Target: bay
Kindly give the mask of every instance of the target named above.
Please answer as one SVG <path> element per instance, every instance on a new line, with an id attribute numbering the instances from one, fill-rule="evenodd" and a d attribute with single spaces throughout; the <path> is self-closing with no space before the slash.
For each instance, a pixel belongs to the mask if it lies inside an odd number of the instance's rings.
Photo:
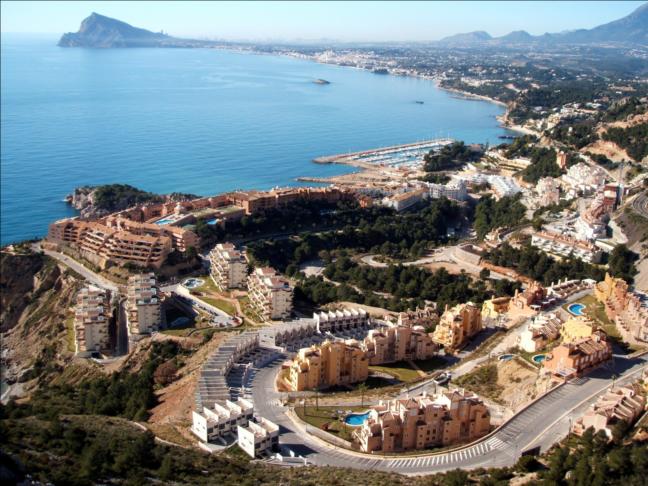
<path id="1" fill-rule="evenodd" d="M 314 157 L 448 136 L 468 142 L 499 144 L 498 136 L 509 133 L 494 118 L 503 112 L 503 107 L 485 101 L 461 99 L 436 87 L 432 81 L 417 78 L 376 75 L 370 72 L 278 56 L 256 55 L 212 49 L 80 49 L 56 47 L 57 37 L 2 34 L 1 75 L 1 244 L 46 235 L 48 223 L 75 213 L 62 199 L 77 186 L 92 184 L 127 183 L 149 191 L 163 193 L 176 191 L 207 195 L 240 188 L 267 189 L 276 186 L 296 185 L 298 176 L 329 176 L 349 172 L 349 167 L 311 163 Z M 312 82 L 321 78 L 332 84 L 322 85 Z"/>

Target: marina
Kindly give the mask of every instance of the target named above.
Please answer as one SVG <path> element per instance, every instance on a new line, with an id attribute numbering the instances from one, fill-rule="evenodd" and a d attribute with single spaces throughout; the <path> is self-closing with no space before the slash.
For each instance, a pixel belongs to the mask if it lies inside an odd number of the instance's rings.
<path id="1" fill-rule="evenodd" d="M 341 164 L 354 166 L 369 169 L 378 166 L 386 166 L 395 167 L 416 165 L 421 163 L 425 154 L 432 150 L 437 150 L 446 145 L 453 143 L 454 139 L 444 138 L 405 144 L 329 156 L 319 157 L 313 160 L 317 164 Z"/>

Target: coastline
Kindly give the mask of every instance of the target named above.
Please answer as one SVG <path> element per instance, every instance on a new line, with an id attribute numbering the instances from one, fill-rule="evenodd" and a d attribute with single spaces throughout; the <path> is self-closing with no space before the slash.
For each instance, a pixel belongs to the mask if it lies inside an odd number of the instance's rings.
<path id="1" fill-rule="evenodd" d="M 507 121 L 510 109 L 510 104 L 487 96 L 472 93 L 455 88 L 446 87 L 442 86 L 439 78 L 417 73 L 409 73 L 402 76 L 428 80 L 432 82 L 436 88 L 457 95 L 458 98 L 462 98 L 489 102 L 505 108 L 505 113 L 496 117 L 499 123 L 500 127 L 526 135 L 530 135 L 541 136 L 541 133 L 535 131 L 519 125 L 511 124 Z M 313 57 L 303 56 L 297 56 L 286 53 L 271 53 L 249 49 L 216 46 L 215 49 L 219 49 L 241 53 L 246 53 L 256 55 L 265 55 L 283 57 L 300 60 L 313 62 L 319 64 L 336 66 L 344 68 L 348 68 L 370 72 L 369 70 L 362 67 L 354 66 L 349 66 L 341 64 L 319 61 Z M 389 71 L 387 74 L 391 76 L 397 76 Z"/>

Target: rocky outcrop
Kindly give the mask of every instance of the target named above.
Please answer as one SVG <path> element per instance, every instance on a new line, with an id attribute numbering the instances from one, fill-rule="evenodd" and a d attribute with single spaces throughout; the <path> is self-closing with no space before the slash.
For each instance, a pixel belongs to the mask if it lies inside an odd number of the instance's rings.
<path id="1" fill-rule="evenodd" d="M 0 257 L 0 302 L 1 306 L 0 321 L 2 352 L 3 379 L 10 384 L 17 384 L 12 390 L 13 395 L 22 396 L 53 376 L 57 376 L 65 369 L 74 356 L 73 335 L 71 328 L 75 296 L 82 283 L 73 275 L 61 270 L 55 261 L 44 255 L 37 253 L 19 255 L 4 253 Z"/>
<path id="2" fill-rule="evenodd" d="M 63 34 L 57 46 L 65 47 L 108 48 L 151 47 L 203 47 L 214 43 L 207 41 L 181 39 L 175 38 L 161 32 L 157 33 L 144 29 L 134 27 L 124 22 L 95 13 L 83 20 L 78 32 Z"/>

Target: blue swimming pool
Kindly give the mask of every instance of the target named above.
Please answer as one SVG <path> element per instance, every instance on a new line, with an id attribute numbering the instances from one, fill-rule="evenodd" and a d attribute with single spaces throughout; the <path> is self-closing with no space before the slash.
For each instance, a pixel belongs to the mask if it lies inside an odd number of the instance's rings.
<path id="1" fill-rule="evenodd" d="M 367 419 L 370 413 L 371 412 L 366 412 L 362 414 L 350 414 L 345 417 L 344 421 L 347 425 L 354 426 L 361 426 Z"/>
<path id="2" fill-rule="evenodd" d="M 586 306 L 584 304 L 576 303 L 577 304 L 572 304 L 568 306 L 568 311 L 572 314 L 576 316 L 580 316 L 584 315 L 583 312 Z"/>
<path id="3" fill-rule="evenodd" d="M 507 361 L 511 360 L 514 356 L 513 354 L 504 354 L 500 356 L 499 355 L 498 360 L 503 361 Z"/>
<path id="4" fill-rule="evenodd" d="M 539 364 L 546 360 L 546 355 L 544 354 L 533 355 L 532 359 L 535 363 Z"/>
<path id="5" fill-rule="evenodd" d="M 174 218 L 165 218 L 155 221 L 155 224 L 160 225 L 166 225 L 171 223 L 174 222 Z"/>

